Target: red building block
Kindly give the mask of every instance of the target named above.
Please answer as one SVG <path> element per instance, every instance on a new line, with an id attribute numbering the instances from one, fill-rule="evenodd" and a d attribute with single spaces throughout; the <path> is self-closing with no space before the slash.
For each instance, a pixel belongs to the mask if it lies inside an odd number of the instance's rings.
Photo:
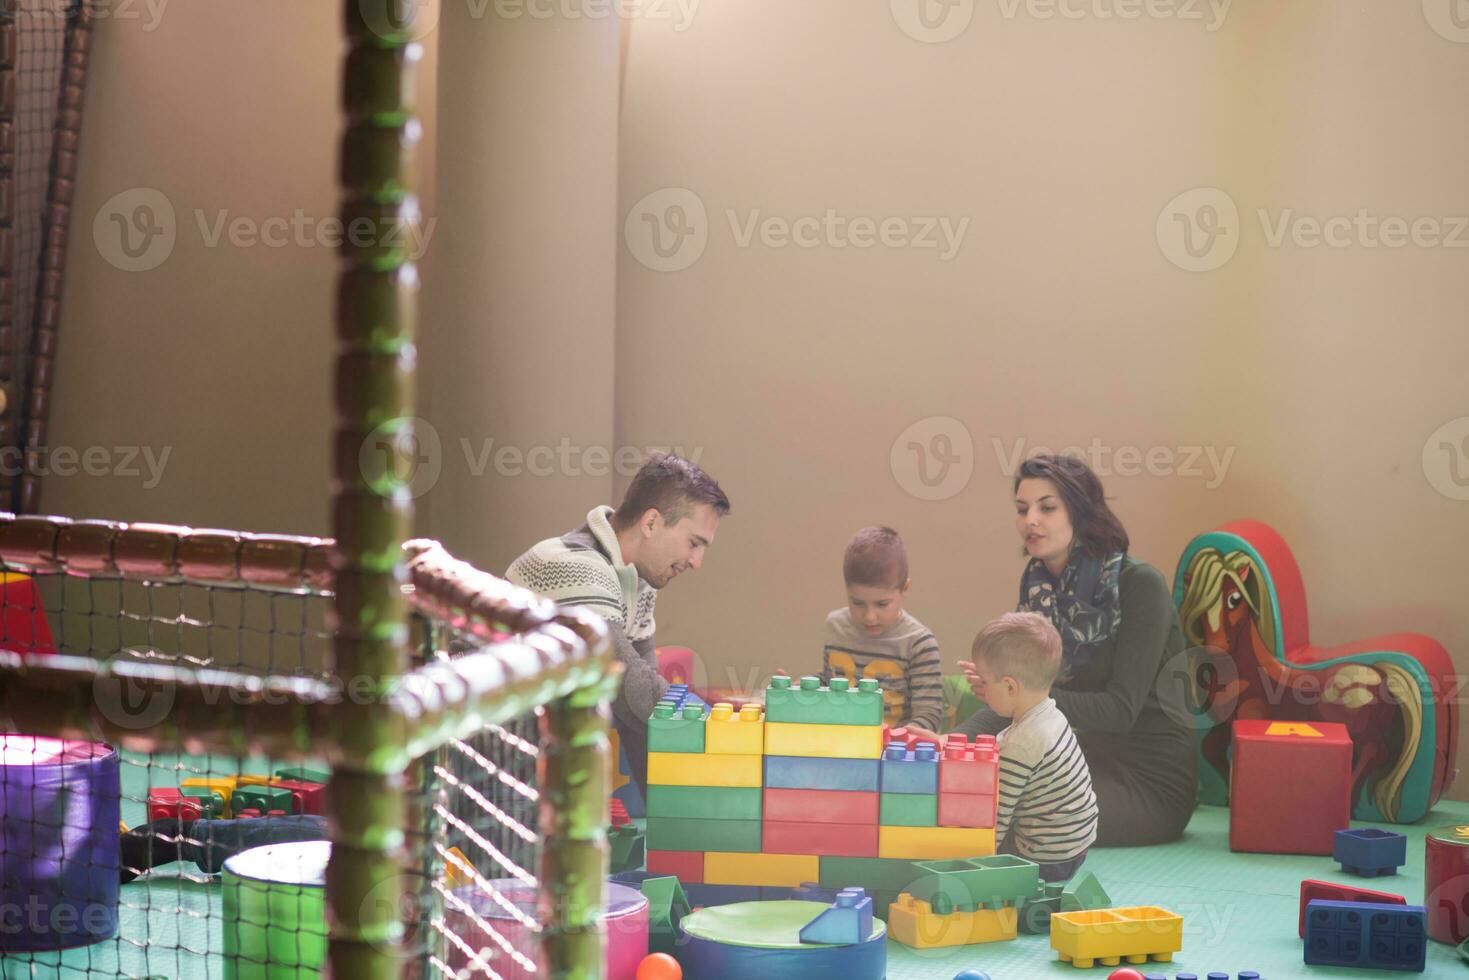
<path id="1" fill-rule="evenodd" d="M 1350 827 L 1352 772 L 1352 743 L 1345 726 L 1338 723 L 1241 720 L 1234 722 L 1230 804 L 1230 848 L 1235 851 L 1332 855 L 1335 831 Z"/>
<path id="2" fill-rule="evenodd" d="M 220 794 L 208 791 L 201 791 L 196 795 L 187 795 L 177 787 L 149 787 L 146 805 L 149 822 L 162 819 L 176 818 L 186 823 L 202 817 L 218 818 L 223 812 L 223 799 Z"/>
<path id="3" fill-rule="evenodd" d="M 614 828 L 629 824 L 631 820 L 625 805 L 621 800 L 614 798 L 609 798 L 609 824 Z"/>
<path id="4" fill-rule="evenodd" d="M 951 793 L 985 796 L 997 795 L 998 766 L 999 753 L 993 736 L 978 736 L 971 743 L 960 733 L 951 733 L 946 737 L 939 763 L 938 783 L 940 796 Z"/>
<path id="5" fill-rule="evenodd" d="M 769 853 L 855 857 L 878 857 L 879 828 L 876 823 L 859 825 L 777 821 L 766 819 L 762 827 L 762 851 Z"/>
<path id="6" fill-rule="evenodd" d="M 879 816 L 879 793 L 833 790 L 812 790 L 781 788 L 765 788 L 763 795 L 763 819 L 767 821 L 806 822 L 829 824 L 877 824 Z"/>
<path id="7" fill-rule="evenodd" d="M 646 870 L 651 873 L 676 876 L 681 884 L 702 884 L 704 877 L 704 852 L 648 850 L 646 854 Z"/>
<path id="8" fill-rule="evenodd" d="M 997 797 L 993 795 L 980 795 L 939 792 L 938 796 L 937 815 L 939 827 L 992 828 L 996 825 L 997 809 Z"/>
<path id="9" fill-rule="evenodd" d="M 321 784 L 278 779 L 272 779 L 269 786 L 290 790 L 293 803 L 292 812 L 300 814 L 314 814 L 319 815 L 323 813 L 323 799 L 326 786 Z"/>
<path id="10" fill-rule="evenodd" d="M 1404 896 L 1389 893 L 1363 889 L 1316 880 L 1306 879 L 1301 882 L 1298 925 L 1298 934 L 1304 940 L 1307 903 L 1313 900 L 1319 900 L 1405 905 L 1406 901 Z"/>

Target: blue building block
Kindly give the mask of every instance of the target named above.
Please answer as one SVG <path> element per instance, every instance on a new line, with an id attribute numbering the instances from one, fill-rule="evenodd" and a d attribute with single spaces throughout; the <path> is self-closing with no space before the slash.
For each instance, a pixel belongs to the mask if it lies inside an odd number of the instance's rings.
<path id="1" fill-rule="evenodd" d="M 846 888 L 839 892 L 832 906 L 822 912 L 799 931 L 799 938 L 802 943 L 819 943 L 835 945 L 855 945 L 864 941 L 872 933 L 873 903 L 862 888 Z"/>
<path id="2" fill-rule="evenodd" d="M 1407 839 L 1405 835 L 1373 828 L 1360 828 L 1335 831 L 1333 854 L 1344 872 L 1365 877 L 1396 874 L 1398 867 L 1406 863 Z"/>
<path id="3" fill-rule="evenodd" d="M 1405 906 L 1313 900 L 1307 905 L 1304 962 L 1309 965 L 1328 965 L 1420 972 L 1425 968 L 1426 950 L 1425 911 L 1423 906 Z"/>
<path id="4" fill-rule="evenodd" d="M 920 742 L 914 750 L 907 750 L 903 742 L 889 742 L 880 761 L 881 769 L 881 792 L 891 793 L 936 795 L 938 791 L 938 749 L 932 743 Z"/>
<path id="5" fill-rule="evenodd" d="M 879 787 L 879 760 L 780 756 L 766 756 L 764 760 L 764 784 L 766 788 L 778 788 L 824 790 L 840 790 L 860 792 L 877 792 Z"/>

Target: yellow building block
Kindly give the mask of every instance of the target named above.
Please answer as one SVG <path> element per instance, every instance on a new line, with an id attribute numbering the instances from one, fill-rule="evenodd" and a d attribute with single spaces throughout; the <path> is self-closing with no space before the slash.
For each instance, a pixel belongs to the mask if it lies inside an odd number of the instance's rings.
<path id="1" fill-rule="evenodd" d="M 727 755 L 700 753 L 677 753 L 649 752 L 648 757 L 648 780 L 649 784 L 686 786 L 761 787 L 763 758 L 759 755 Z"/>
<path id="2" fill-rule="evenodd" d="M 1182 946 L 1183 917 L 1153 905 L 1057 913 L 1051 915 L 1051 945 L 1057 952 L 1060 960 L 1081 968 L 1089 968 L 1098 962 L 1115 967 L 1124 961 L 1130 964 L 1141 964 L 1151 959 L 1166 963 Z"/>
<path id="3" fill-rule="evenodd" d="M 744 853 L 706 852 L 704 856 L 703 884 L 710 884 L 779 887 L 798 887 L 804 883 L 818 881 L 820 874 L 820 857 L 812 855 L 793 855 L 766 853 Z"/>
<path id="4" fill-rule="evenodd" d="M 888 909 L 887 922 L 890 936 L 910 947 L 929 948 L 972 944 L 1016 939 L 1018 929 L 1018 911 L 1012 906 L 993 910 L 979 909 L 974 912 L 956 911 L 947 915 L 934 914 L 929 902 L 914 899 L 911 894 L 904 892 Z"/>
<path id="5" fill-rule="evenodd" d="M 269 775 L 257 774 L 241 774 L 235 777 L 237 786 L 258 785 L 269 785 L 275 777 Z"/>
<path id="6" fill-rule="evenodd" d="M 882 754 L 882 726 L 827 724 L 809 724 L 786 722 L 765 722 L 765 755 L 866 759 L 880 759 Z"/>
<path id="7" fill-rule="evenodd" d="M 759 755 L 763 753 L 765 721 L 762 708 L 758 705 L 745 705 L 738 713 L 734 712 L 731 703 L 719 702 L 712 706 L 705 724 L 705 754 L 740 755 Z"/>
<path id="8" fill-rule="evenodd" d="M 899 826 L 880 826 L 878 857 L 914 860 L 929 860 L 989 856 L 995 853 L 995 832 L 993 828 L 966 828 Z"/>
<path id="9" fill-rule="evenodd" d="M 229 776 L 227 777 L 197 777 L 184 780 L 179 784 L 181 789 L 194 787 L 212 790 L 219 793 L 223 798 L 227 811 L 233 793 L 239 783 L 238 777 Z"/>
<path id="10" fill-rule="evenodd" d="M 445 861 L 442 875 L 445 884 L 450 890 L 473 883 L 478 872 L 459 848 L 451 847 L 447 852 L 449 856 Z"/>

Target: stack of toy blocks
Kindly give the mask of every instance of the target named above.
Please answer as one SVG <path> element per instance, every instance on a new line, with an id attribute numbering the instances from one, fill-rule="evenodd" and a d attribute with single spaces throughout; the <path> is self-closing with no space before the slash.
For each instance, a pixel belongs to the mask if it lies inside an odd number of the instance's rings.
<path id="1" fill-rule="evenodd" d="M 998 855 L 959 860 L 920 862 L 915 866 L 925 873 L 888 908 L 888 923 L 891 937 L 907 945 L 922 948 L 1000 941 L 1016 938 L 1021 906 L 1040 892 L 1039 866 L 1016 856 Z"/>
<path id="2" fill-rule="evenodd" d="M 261 774 L 242 774 L 226 776 L 193 777 L 183 780 L 178 788 L 149 787 L 147 803 L 148 819 L 177 818 L 187 822 L 200 818 L 229 818 L 242 819 L 293 814 L 323 814 L 322 800 L 329 774 L 324 771 L 299 767 L 279 769 L 274 777 Z"/>
<path id="3" fill-rule="evenodd" d="M 880 857 L 915 860 L 985 856 L 995 853 L 998 753 L 993 737 L 981 736 L 971 743 L 958 733 L 949 735 L 941 755 L 931 743 L 915 743 L 902 728 L 892 733 L 881 763 L 882 809 L 879 849 Z"/>

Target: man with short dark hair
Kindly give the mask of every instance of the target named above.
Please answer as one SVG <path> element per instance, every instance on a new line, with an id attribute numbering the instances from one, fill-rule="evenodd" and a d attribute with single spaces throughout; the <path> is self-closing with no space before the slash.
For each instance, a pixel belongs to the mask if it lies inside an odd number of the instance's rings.
<path id="1" fill-rule="evenodd" d="M 584 606 L 602 616 L 609 624 L 617 658 L 624 666 L 623 684 L 613 705 L 613 719 L 639 791 L 647 795 L 647 719 L 669 684 L 658 674 L 654 650 L 654 609 L 657 592 L 684 571 L 700 568 L 722 517 L 730 511 L 730 502 L 717 483 L 695 464 L 672 454 L 653 454 L 638 472 L 619 507 L 599 506 L 588 513 L 586 524 L 560 537 L 541 541 L 511 563 L 505 578 L 562 604 Z"/>

